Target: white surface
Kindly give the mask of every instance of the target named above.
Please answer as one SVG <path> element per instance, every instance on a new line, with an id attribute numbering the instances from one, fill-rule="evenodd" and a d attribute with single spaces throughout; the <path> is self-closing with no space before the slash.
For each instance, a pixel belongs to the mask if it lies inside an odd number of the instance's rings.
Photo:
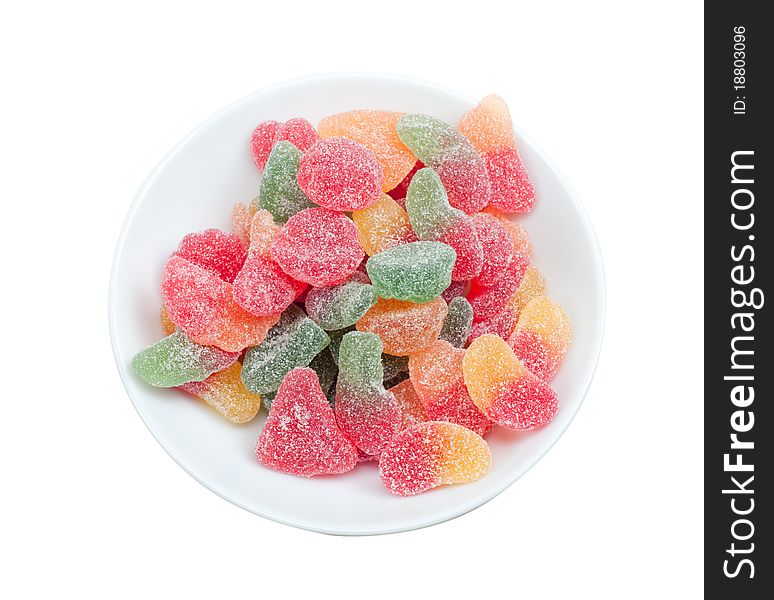
<path id="1" fill-rule="evenodd" d="M 308 15 L 291 34 L 288 10 L 280 3 L 136 3 L 128 5 L 76 2 L 4 3 L 0 23 L 4 92 L 0 99 L 2 210 L 3 324 L 0 444 L 3 472 L 0 597 L 157 598 L 323 597 L 334 591 L 342 598 L 448 597 L 588 598 L 700 598 L 702 541 L 702 297 L 702 11 L 700 3 L 651 2 L 646 11 L 618 2 L 513 3 L 506 14 L 502 2 L 446 3 L 431 26 L 432 3 L 393 2 L 379 14 L 378 31 L 355 20 L 375 16 L 378 6 L 346 2 L 358 10 L 333 28 L 328 4 L 293 5 L 293 15 Z M 571 427 L 539 464 L 497 498 L 462 518 L 411 533 L 363 538 L 330 537 L 277 524 L 230 505 L 201 486 L 168 458 L 138 418 L 117 376 L 107 331 L 107 284 L 115 242 L 132 198 L 151 169 L 185 133 L 228 102 L 266 85 L 308 73 L 343 70 L 387 71 L 439 82 L 477 98 L 495 90 L 509 101 L 516 120 L 561 167 L 582 198 L 598 233 L 605 260 L 608 294 L 605 342 L 591 391 Z"/>
<path id="2" fill-rule="evenodd" d="M 590 383 L 600 348 L 604 316 L 604 287 L 602 263 L 594 233 L 578 198 L 527 137 L 517 135 L 524 162 L 535 184 L 538 201 L 534 212 L 516 219 L 528 229 L 535 248 L 534 264 L 545 274 L 550 295 L 564 307 L 573 326 L 573 343 L 552 385 L 561 399 L 557 417 L 541 431 L 517 433 L 498 428 L 486 437 L 493 455 L 493 467 L 485 477 L 471 484 L 451 486 L 408 498 L 393 497 L 381 485 L 375 464 L 365 464 L 341 477 L 302 479 L 274 472 L 259 465 L 252 452 L 266 415 L 245 426 L 233 426 L 202 402 L 194 402 L 183 393 L 149 387 L 131 370 L 131 359 L 138 351 L 159 338 L 160 275 L 165 261 L 185 233 L 216 226 L 228 229 L 231 205 L 238 201 L 249 201 L 256 193 L 259 177 L 249 155 L 249 136 L 255 124 L 265 119 L 284 120 L 300 114 L 315 123 L 327 115 L 363 107 L 432 114 L 454 124 L 476 102 L 429 83 L 375 75 L 340 75 L 303 79 L 258 91 L 219 112 L 191 133 L 160 163 L 138 193 L 119 240 L 110 284 L 110 328 L 117 365 L 131 398 L 148 427 L 173 458 L 204 485 L 243 508 L 280 522 L 325 533 L 358 535 L 404 531 L 441 522 L 470 511 L 495 496 L 530 468 L 555 442 L 576 414 Z"/>

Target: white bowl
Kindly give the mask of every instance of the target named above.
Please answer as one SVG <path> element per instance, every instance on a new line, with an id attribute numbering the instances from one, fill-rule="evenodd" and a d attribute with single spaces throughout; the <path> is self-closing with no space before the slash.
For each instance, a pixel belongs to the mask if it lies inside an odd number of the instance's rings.
<path id="1" fill-rule="evenodd" d="M 109 320 L 114 355 L 125 387 L 143 421 L 169 455 L 199 482 L 229 501 L 256 514 L 297 527 L 333 534 L 377 534 L 410 530 L 446 521 L 480 506 L 504 490 L 536 463 L 561 435 L 578 410 L 590 384 L 600 348 L 604 317 L 604 281 L 602 263 L 593 229 L 578 197 L 555 167 L 530 139 L 517 130 L 521 154 L 536 187 L 538 201 L 534 212 L 517 220 L 526 226 L 535 245 L 535 263 L 548 279 L 548 293 L 565 308 L 574 329 L 574 339 L 560 372 L 552 384 L 560 397 L 560 409 L 554 421 L 538 432 L 516 433 L 497 428 L 487 437 L 493 456 L 491 472 L 473 484 L 447 486 L 413 497 L 394 497 L 381 486 L 376 463 L 365 463 L 343 476 L 303 479 L 267 470 L 256 461 L 252 450 L 266 417 L 264 412 L 250 424 L 234 426 L 209 407 L 178 390 L 155 389 L 142 382 L 131 370 L 132 355 L 161 336 L 159 321 L 161 269 L 183 234 L 211 227 L 229 228 L 231 207 L 237 201 L 247 202 L 256 195 L 260 177 L 250 158 L 249 141 L 252 128 L 262 120 L 303 116 L 315 124 L 324 116 L 351 109 L 376 108 L 432 114 L 454 124 L 476 101 L 432 84 L 385 75 L 327 75 L 288 82 L 256 92 L 222 110 L 195 129 L 167 155 L 144 182 L 128 214 L 116 248 L 110 285 Z"/>

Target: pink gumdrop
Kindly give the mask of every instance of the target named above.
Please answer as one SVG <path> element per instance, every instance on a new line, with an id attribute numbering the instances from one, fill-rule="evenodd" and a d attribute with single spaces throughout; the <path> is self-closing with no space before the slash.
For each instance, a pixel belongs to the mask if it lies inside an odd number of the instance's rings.
<path id="1" fill-rule="evenodd" d="M 518 288 L 531 261 L 531 257 L 523 255 L 516 254 L 508 266 L 490 286 L 482 286 L 474 279 L 471 283 L 471 287 L 467 295 L 468 300 L 473 308 L 475 322 L 491 319 L 504 308 L 508 301 Z"/>
<path id="2" fill-rule="evenodd" d="M 316 286 L 327 286 L 343 283 L 356 269 L 366 255 L 359 244 L 357 228 L 354 223 L 344 214 L 321 208 L 311 208 L 295 213 L 273 240 L 271 246 L 271 254 L 282 270 L 293 278 Z"/>
<path id="3" fill-rule="evenodd" d="M 295 368 L 285 376 L 274 399 L 267 419 L 256 445 L 255 456 L 264 466 L 285 473 L 303 477 L 344 473 L 354 468 L 358 461 L 358 453 L 355 447 L 338 428 L 333 411 L 321 388 L 317 374 L 311 368 Z"/>
<path id="4" fill-rule="evenodd" d="M 349 211 L 362 209 L 374 204 L 382 195 L 383 168 L 371 151 L 356 142 L 343 138 L 329 138 L 317 142 L 305 153 L 300 162 L 297 177 L 299 186 L 315 204 L 332 210 Z"/>
<path id="5" fill-rule="evenodd" d="M 275 262 L 257 253 L 252 252 L 234 281 L 233 292 L 235 301 L 248 312 L 257 316 L 264 316 L 282 312 L 299 296 L 308 288 L 307 284 L 295 280 L 284 272 Z"/>
<path id="6" fill-rule="evenodd" d="M 294 118 L 285 122 L 278 128 L 275 136 L 274 143 L 281 140 L 291 142 L 300 152 L 305 152 L 311 147 L 320 139 L 317 132 L 309 121 L 303 118 Z"/>
<path id="7" fill-rule="evenodd" d="M 435 167 L 436 172 L 441 180 L 448 195 L 450 205 L 471 215 L 485 208 L 489 202 L 491 191 L 489 176 L 484 160 L 474 152 L 462 152 L 458 155 L 451 154 Z"/>
<path id="8" fill-rule="evenodd" d="M 489 286 L 493 285 L 510 263 L 514 254 L 514 246 L 510 233 L 500 220 L 488 213 L 480 213 L 470 217 L 483 250 L 483 267 L 476 278 L 477 286 Z"/>
<path id="9" fill-rule="evenodd" d="M 165 309 L 171 321 L 178 327 L 195 340 L 207 335 L 208 331 L 219 319 L 229 300 L 229 284 L 210 271 L 179 256 L 173 256 L 168 259 L 162 275 L 161 290 Z"/>
<path id="10" fill-rule="evenodd" d="M 186 235 L 182 240 L 173 255 L 183 258 L 215 274 L 225 281 L 232 282 L 242 267 L 247 256 L 247 252 L 240 237 L 235 234 L 226 232 L 216 229 L 208 229 L 203 231 Z"/>
<path id="11" fill-rule="evenodd" d="M 263 170 L 274 143 L 277 132 L 282 125 L 279 121 L 268 120 L 261 123 L 254 129 L 251 139 L 251 154 L 254 162 L 259 169 Z"/>
<path id="12" fill-rule="evenodd" d="M 490 199 L 490 204 L 504 212 L 526 213 L 532 210 L 535 204 L 535 191 L 531 180 L 523 164 L 517 148 L 501 148 L 489 152 L 484 156 L 492 188 Z"/>

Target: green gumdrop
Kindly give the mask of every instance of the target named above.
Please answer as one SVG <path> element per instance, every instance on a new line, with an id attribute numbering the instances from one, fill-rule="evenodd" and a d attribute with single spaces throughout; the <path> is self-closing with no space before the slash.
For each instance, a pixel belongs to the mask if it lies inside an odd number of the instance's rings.
<path id="1" fill-rule="evenodd" d="M 259 394 L 266 394 L 277 390 L 286 374 L 294 368 L 307 366 L 315 356 L 328 346 L 330 340 L 326 333 L 313 321 L 307 317 L 299 307 L 293 304 L 282 314 L 278 323 L 270 329 L 263 343 L 248 349 L 245 355 L 242 368 L 242 380 L 249 391 Z"/>
<path id="2" fill-rule="evenodd" d="M 297 212 L 315 206 L 298 186 L 297 173 L 302 154 L 293 144 L 287 141 L 278 141 L 273 147 L 266 163 L 261 181 L 258 198 L 260 207 L 269 211 L 278 223 L 284 223 Z"/>
<path id="3" fill-rule="evenodd" d="M 454 346 L 459 348 L 464 346 L 471 332 L 473 320 L 473 310 L 471 305 L 466 298 L 459 296 L 454 298 L 449 302 L 447 315 L 443 323 L 442 329 L 439 338 L 447 341 Z"/>
<path id="4" fill-rule="evenodd" d="M 339 285 L 327 287 L 311 288 L 306 297 L 305 304 L 308 315 L 325 330 L 338 330 L 355 324 L 376 303 L 376 291 L 372 285 L 355 281 L 350 281 Z"/>
<path id="5" fill-rule="evenodd" d="M 451 276 L 456 258 L 456 251 L 445 243 L 430 241 L 419 241 L 400 245 L 381 252 L 369 258 L 366 265 L 367 272 L 379 296 L 418 303 L 428 302 L 441 294 L 451 283 Z"/>
<path id="6" fill-rule="evenodd" d="M 329 351 L 335 363 L 338 365 L 339 359 L 339 352 L 342 339 L 348 333 L 356 330 L 355 326 L 353 325 L 339 330 L 329 331 L 328 333 L 330 340 Z"/>
<path id="7" fill-rule="evenodd" d="M 330 353 L 326 349 L 321 352 L 310 362 L 309 367 L 313 369 L 317 374 L 322 391 L 327 395 L 333 387 L 336 380 L 338 369 Z M 272 392 L 262 395 L 262 402 L 267 411 L 271 408 L 276 392 Z M 333 404 L 329 396 L 329 403 Z"/>
<path id="8" fill-rule="evenodd" d="M 428 166 L 436 166 L 442 162 L 447 155 L 461 146 L 468 146 L 469 143 L 463 134 L 447 123 L 437 118 L 421 114 L 406 114 L 397 122 L 397 133 L 403 144 L 407 146 L 418 159 Z"/>
<path id="9" fill-rule="evenodd" d="M 235 362 L 237 354 L 224 351 L 216 347 L 199 345 L 193 342 L 181 330 L 177 331 L 142 350 L 133 358 L 132 365 L 138 375 L 148 384 L 159 387 L 176 387 L 185 383 L 202 381 L 215 372 L 224 369 Z"/>
<path id="10" fill-rule="evenodd" d="M 387 354 L 382 354 L 383 376 L 383 380 L 387 382 L 397 377 L 403 373 L 407 373 L 409 357 L 407 356 L 395 356 Z"/>
<path id="11" fill-rule="evenodd" d="M 465 217 L 464 213 L 450 206 L 446 191 L 437 173 L 432 168 L 423 168 L 416 173 L 408 186 L 406 200 L 406 208 L 413 231 L 421 240 L 437 238 L 452 226 L 454 221 Z"/>
<path id="12" fill-rule="evenodd" d="M 382 350 L 384 345 L 377 334 L 353 331 L 345 334 L 341 342 L 338 361 L 339 371 L 337 386 L 344 386 L 350 390 L 370 390 L 374 388 L 382 388 L 383 380 Z"/>

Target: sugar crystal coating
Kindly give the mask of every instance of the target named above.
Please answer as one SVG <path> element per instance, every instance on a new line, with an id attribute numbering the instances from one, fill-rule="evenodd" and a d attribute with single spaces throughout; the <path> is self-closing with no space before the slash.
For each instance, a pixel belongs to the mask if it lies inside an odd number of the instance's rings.
<path id="1" fill-rule="evenodd" d="M 441 295 L 446 302 L 449 303 L 455 298 L 461 296 L 465 296 L 469 283 L 470 282 L 464 281 L 453 281 L 450 285 Z"/>
<path id="2" fill-rule="evenodd" d="M 133 358 L 132 365 L 135 371 L 145 382 L 157 387 L 175 387 L 189 382 L 204 380 L 213 373 L 229 366 L 237 360 L 238 353 L 225 351 L 212 346 L 205 346 L 194 343 L 183 332 L 178 330 L 142 350 Z"/>
<path id="3" fill-rule="evenodd" d="M 348 333 L 343 337 L 339 352 L 339 373 L 336 385 L 336 396 L 334 409 L 337 422 L 344 433 L 362 452 L 371 456 L 378 455 L 399 430 L 401 422 L 400 409 L 394 396 L 383 387 L 382 344 L 378 336 L 374 334 L 355 331 Z"/>
<path id="4" fill-rule="evenodd" d="M 572 334 L 567 316 L 559 304 L 545 296 L 536 296 L 522 310 L 514 332 L 508 340 L 516 355 L 530 372 L 543 381 L 550 381 L 556 374 L 563 360 L 569 346 Z"/>
<path id="5" fill-rule="evenodd" d="M 266 163 L 260 186 L 258 198 L 260 208 L 268 210 L 277 222 L 284 223 L 291 217 L 300 211 L 314 206 L 314 204 L 301 189 L 298 184 L 297 175 L 302 155 L 301 151 L 288 141 L 278 141 L 273 147 Z"/>
<path id="6" fill-rule="evenodd" d="M 314 370 L 318 377 L 319 383 L 322 390 L 328 397 L 329 402 L 333 407 L 333 395 L 336 378 L 338 373 L 338 369 L 330 352 L 326 349 L 321 352 L 310 362 L 309 367 Z M 262 395 L 262 403 L 266 410 L 270 409 L 276 396 L 276 392 L 270 392 Z"/>
<path id="7" fill-rule="evenodd" d="M 448 124 L 434 117 L 417 114 L 409 114 L 402 117 L 397 124 L 397 131 L 401 139 L 424 164 L 436 170 L 448 195 L 451 206 L 470 214 L 478 212 L 488 204 L 491 191 L 489 178 L 484 160 L 472 146 L 466 137 Z"/>
<path id="8" fill-rule="evenodd" d="M 427 413 L 429 420 L 451 422 L 468 428 L 482 436 L 491 429 L 493 424 L 479 409 L 472 400 L 465 385 L 462 366 L 466 351 L 460 348 L 456 348 L 444 340 L 437 340 L 422 351 L 411 356 L 409 362 L 410 379 Z"/>
<path id="9" fill-rule="evenodd" d="M 367 263 L 368 274 L 379 296 L 383 298 L 393 298 L 415 302 L 426 302 L 440 295 L 451 284 L 451 274 L 456 258 L 456 253 L 453 248 L 440 242 L 424 241 L 417 241 L 393 247 L 371 257 Z"/>
<path id="10" fill-rule="evenodd" d="M 420 240 L 431 240 L 446 243 L 454 249 L 457 257 L 452 274 L 452 280 L 459 281 L 471 279 L 479 274 L 483 266 L 483 250 L 470 217 L 463 212 L 450 206 L 446 192 L 438 175 L 432 169 L 426 168 L 417 172 L 409 186 L 406 199 L 406 208 L 412 228 Z"/>
<path id="11" fill-rule="evenodd" d="M 356 142 L 343 138 L 328 138 L 318 142 L 303 155 L 298 168 L 298 185 L 314 203 L 331 210 L 348 211 L 366 208 L 378 200 L 382 193 L 383 170 L 377 159 L 371 151 Z"/>
<path id="12" fill-rule="evenodd" d="M 381 338 L 386 353 L 398 356 L 406 356 L 421 350 L 438 338 L 448 309 L 444 300 L 438 297 L 428 302 L 420 304 L 404 301 L 380 298 L 377 302 L 356 325 L 358 331 L 374 333 Z"/>
<path id="13" fill-rule="evenodd" d="M 264 466 L 285 473 L 303 477 L 344 473 L 352 469 L 357 463 L 357 450 L 338 428 L 333 412 L 320 386 L 316 373 L 311 368 L 295 368 L 285 376 L 274 400 L 266 422 L 256 445 L 256 457 Z"/>
<path id="14" fill-rule="evenodd" d="M 259 169 L 263 169 L 273 146 L 276 134 L 281 125 L 278 121 L 269 120 L 261 123 L 254 129 L 251 138 L 251 154 L 254 162 Z"/>
<path id="15" fill-rule="evenodd" d="M 170 320 L 196 343 L 203 345 L 213 345 L 230 352 L 238 352 L 249 346 L 261 343 L 269 329 L 279 320 L 279 314 L 260 317 L 252 315 L 239 306 L 234 299 L 232 285 L 205 269 L 178 256 L 172 256 L 167 260 L 162 277 L 161 290 L 165 310 Z"/>
<path id="16" fill-rule="evenodd" d="M 417 241 L 417 237 L 411 227 L 408 215 L 403 207 L 388 195 L 382 195 L 380 199 L 372 205 L 364 209 L 353 211 L 352 218 L 358 230 L 358 237 L 361 245 L 366 253 L 371 256 L 401 244 Z"/>
<path id="17" fill-rule="evenodd" d="M 257 251 L 251 251 L 246 262 L 234 281 L 233 292 L 235 301 L 248 312 L 257 316 L 274 315 L 282 312 L 306 289 L 307 284 L 297 281 L 288 275 L 272 260 L 263 256 Z"/>
<path id="18" fill-rule="evenodd" d="M 508 267 L 514 256 L 514 246 L 509 230 L 500 220 L 491 214 L 479 213 L 470 217 L 483 251 L 483 267 L 475 279 L 479 286 L 489 286 L 495 284 L 501 273 Z"/>
<path id="19" fill-rule="evenodd" d="M 507 106 L 503 99 L 496 95 L 488 95 L 478 105 L 463 115 L 458 125 L 458 129 L 470 142 L 478 152 L 483 153 L 500 148 L 516 148 L 516 143 L 511 116 Z"/>
<path id="20" fill-rule="evenodd" d="M 470 335 L 473 322 L 473 309 L 469 302 L 463 297 L 459 296 L 452 299 L 448 304 L 448 312 L 442 327 L 439 338 L 448 342 L 453 346 L 458 347 L 464 346 Z"/>
<path id="21" fill-rule="evenodd" d="M 414 425 L 400 432 L 380 455 L 379 466 L 380 477 L 385 486 L 391 493 L 404 496 L 418 494 L 441 485 L 472 482 L 481 478 L 488 472 L 491 464 L 491 453 L 485 441 L 475 433 L 464 427 L 452 423 L 432 421 Z"/>
<path id="22" fill-rule="evenodd" d="M 417 395 L 413 385 L 409 378 L 387 389 L 395 396 L 401 411 L 402 418 L 400 430 L 403 430 L 414 425 L 427 421 L 428 417 L 423 404 Z"/>
<path id="23" fill-rule="evenodd" d="M 339 330 L 355 324 L 376 302 L 376 291 L 372 285 L 353 281 L 349 281 L 335 286 L 312 288 L 306 296 L 305 303 L 307 314 L 325 330 Z"/>
<path id="24" fill-rule="evenodd" d="M 558 409 L 558 400 L 555 392 L 545 383 L 529 372 L 518 359 L 509 345 L 497 335 L 487 334 L 475 339 L 468 348 L 463 359 L 464 382 L 473 401 L 485 416 L 497 424 L 512 430 L 532 430 L 541 428 L 553 419 Z"/>
<path id="25" fill-rule="evenodd" d="M 293 118 L 279 125 L 276 132 L 274 142 L 275 146 L 279 141 L 285 141 L 289 142 L 299 150 L 305 152 L 320 139 L 319 135 L 310 122 L 303 118 Z"/>
<path id="26" fill-rule="evenodd" d="M 250 244 L 249 234 L 251 219 L 251 212 L 247 205 L 240 202 L 233 205 L 231 216 L 231 228 L 233 233 L 241 240 L 244 247 L 247 248 Z"/>
<path id="27" fill-rule="evenodd" d="M 246 259 L 246 250 L 239 236 L 216 229 L 208 229 L 203 231 L 186 235 L 181 241 L 177 249 L 173 254 L 212 272 L 229 283 L 233 282 Z"/>
<path id="28" fill-rule="evenodd" d="M 262 209 L 258 209 L 251 217 L 248 229 L 248 243 L 250 250 L 266 258 L 271 258 L 270 248 L 272 240 L 281 230 L 281 226 L 276 223 L 272 215 L 268 210 Z"/>
<path id="29" fill-rule="evenodd" d="M 298 306 L 292 304 L 282 315 L 279 321 L 268 333 L 262 344 L 248 349 L 243 360 L 242 377 L 246 387 L 252 392 L 260 394 L 276 391 L 285 375 L 294 368 L 307 366 L 318 353 L 328 346 L 329 338 L 321 328 L 304 314 Z"/>
<path id="30" fill-rule="evenodd" d="M 357 229 L 352 221 L 344 214 L 321 208 L 302 210 L 290 219 L 272 241 L 271 248 L 272 257 L 286 273 L 295 279 L 316 286 L 334 285 L 345 281 L 358 267 L 365 255 L 358 241 Z"/>
<path id="31" fill-rule="evenodd" d="M 245 423 L 250 421 L 257 415 L 261 405 L 261 396 L 249 392 L 245 387 L 241 378 L 241 366 L 240 362 L 234 362 L 232 365 L 211 375 L 203 381 L 186 383 L 180 386 L 184 391 L 201 399 L 216 410 L 227 419 L 234 423 Z"/>
<path id="32" fill-rule="evenodd" d="M 386 192 L 396 188 L 412 169 L 416 161 L 411 151 L 403 144 L 398 136 L 396 126 L 403 113 L 381 110 L 357 110 L 335 114 L 320 121 L 318 128 L 322 138 L 341 137 L 349 139 L 361 144 L 372 152 L 383 167 L 384 175 L 382 189 Z"/>

